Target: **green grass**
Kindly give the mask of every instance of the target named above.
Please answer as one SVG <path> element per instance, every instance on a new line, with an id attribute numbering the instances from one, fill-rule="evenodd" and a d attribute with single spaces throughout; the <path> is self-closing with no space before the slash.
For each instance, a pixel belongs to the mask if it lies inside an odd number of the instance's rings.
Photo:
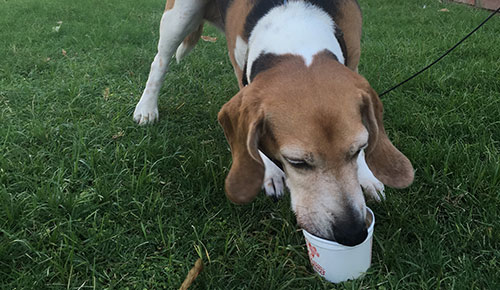
<path id="1" fill-rule="evenodd" d="M 395 144 L 411 159 L 416 170 L 416 182 L 406 190 L 387 190 L 387 202 L 372 204 L 377 220 L 372 266 L 365 278 L 334 286 L 316 276 L 309 264 L 302 234 L 297 228 L 288 197 L 276 204 L 262 194 L 251 205 L 235 206 L 225 198 L 222 185 L 230 163 L 230 152 L 215 116 L 222 105 L 237 92 L 237 85 L 228 59 L 223 36 L 210 27 L 204 33 L 219 38 L 216 43 L 201 42 L 182 64 L 174 64 L 160 95 L 160 122 L 154 126 L 138 127 L 132 121 L 132 111 L 143 89 L 157 45 L 158 27 L 164 2 L 150 0 L 70 1 L 0 0 L 0 289 L 104 289 L 139 289 L 178 288 L 196 259 L 201 256 L 207 265 L 192 287 L 196 289 L 407 289 L 500 289 L 500 116 L 500 20 L 497 16 L 456 51 L 426 73 L 383 98 L 387 130 Z M 436 58 L 486 17 L 489 12 L 436 1 L 360 0 L 365 19 L 360 71 L 379 93 L 408 76 Z M 59 32 L 51 30 L 62 20 Z M 451 12 L 438 12 L 443 7 Z"/>

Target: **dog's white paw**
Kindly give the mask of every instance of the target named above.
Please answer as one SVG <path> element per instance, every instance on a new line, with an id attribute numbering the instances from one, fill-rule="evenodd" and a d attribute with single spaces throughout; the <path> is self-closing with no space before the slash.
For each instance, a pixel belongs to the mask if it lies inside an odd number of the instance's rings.
<path id="1" fill-rule="evenodd" d="M 265 167 L 265 172 L 264 181 L 262 186 L 265 191 L 266 195 L 276 200 L 280 198 L 284 195 L 285 187 L 285 173 L 273 162 L 265 155 L 260 151 L 258 151 L 264 163 Z"/>
<path id="2" fill-rule="evenodd" d="M 134 112 L 133 117 L 135 122 L 136 122 L 140 125 L 144 125 L 156 122 L 158 119 L 159 115 L 157 105 L 155 102 L 142 101 L 142 98 L 137 105 Z"/>
<path id="3" fill-rule="evenodd" d="M 360 179 L 360 183 L 366 196 L 380 202 L 381 200 L 385 200 L 384 186 L 382 182 L 381 182 L 373 176 L 373 179 L 369 178 L 365 179 Z"/>
<path id="4" fill-rule="evenodd" d="M 377 179 L 369 168 L 366 162 L 365 157 L 364 150 L 360 151 L 357 161 L 358 165 L 358 180 L 366 196 L 373 199 L 377 201 L 385 200 L 384 184 Z"/>

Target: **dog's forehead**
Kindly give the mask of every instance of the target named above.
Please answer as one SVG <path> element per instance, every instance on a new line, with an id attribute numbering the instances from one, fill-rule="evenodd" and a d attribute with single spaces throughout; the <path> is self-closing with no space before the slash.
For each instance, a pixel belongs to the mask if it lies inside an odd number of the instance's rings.
<path id="1" fill-rule="evenodd" d="M 360 90 L 356 84 L 359 80 L 354 73 L 344 66 L 325 55 L 316 55 L 313 65 L 306 67 L 300 58 L 290 56 L 272 68 L 258 75 L 252 85 L 262 98 L 260 100 L 263 104 L 268 125 L 279 146 L 292 143 L 301 144 L 314 150 L 322 150 L 322 148 L 311 148 L 329 146 L 334 143 L 338 147 L 345 147 L 354 142 L 355 137 L 364 129 L 361 114 L 363 101 Z M 338 70 L 344 71 L 339 75 Z"/>
<path id="2" fill-rule="evenodd" d="M 290 134 L 294 131 L 298 131 L 304 135 L 312 135 L 323 134 L 326 139 L 343 134 L 347 131 L 358 130 L 362 124 L 362 100 L 359 96 L 357 91 L 353 90 L 340 91 L 334 87 L 326 86 L 319 88 L 313 83 L 292 84 L 285 89 L 276 92 L 274 96 L 268 96 L 272 100 L 266 107 L 267 116 L 275 128 Z"/>
<path id="3" fill-rule="evenodd" d="M 338 148 L 346 149 L 354 143 L 356 143 L 363 139 L 367 139 L 366 129 L 363 125 L 360 110 L 354 105 L 350 105 L 354 108 L 330 109 L 325 106 L 316 105 L 308 107 L 306 106 L 300 108 L 297 113 L 297 109 L 292 103 L 288 103 L 282 106 L 279 110 L 269 113 L 268 118 L 268 122 L 271 131 L 279 147 L 293 145 L 297 147 L 316 152 L 331 150 Z M 288 110 L 287 111 L 287 107 L 292 107 Z"/>

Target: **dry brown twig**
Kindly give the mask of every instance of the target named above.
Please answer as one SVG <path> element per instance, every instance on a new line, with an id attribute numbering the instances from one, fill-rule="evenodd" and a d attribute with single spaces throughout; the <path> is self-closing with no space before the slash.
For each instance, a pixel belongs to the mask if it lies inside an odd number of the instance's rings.
<path id="1" fill-rule="evenodd" d="M 213 43 L 217 41 L 217 38 L 216 37 L 206 36 L 201 36 L 201 39 L 207 42 L 211 42 Z"/>
<path id="2" fill-rule="evenodd" d="M 179 289 L 180 290 L 185 290 L 189 288 L 199 274 L 203 269 L 203 262 L 201 258 L 199 258 L 195 263 L 194 267 L 189 271 L 187 276 L 182 284 Z"/>

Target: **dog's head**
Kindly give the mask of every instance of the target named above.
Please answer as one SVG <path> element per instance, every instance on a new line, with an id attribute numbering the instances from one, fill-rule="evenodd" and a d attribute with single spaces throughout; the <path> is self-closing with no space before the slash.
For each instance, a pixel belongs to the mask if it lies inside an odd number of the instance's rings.
<path id="1" fill-rule="evenodd" d="M 287 176 L 287 185 L 290 189 L 292 206 L 299 225 L 315 235 L 332 240 L 348 236 L 347 243 L 355 244 L 363 240 L 366 235 L 365 217 L 366 213 L 364 196 L 358 180 L 356 160 L 360 150 L 364 149 L 368 166 L 379 180 L 390 187 L 401 188 L 408 186 L 413 180 L 413 169 L 408 159 L 394 147 L 386 135 L 382 121 L 382 104 L 375 92 L 364 78 L 346 68 L 327 55 L 317 55 L 310 66 L 306 67 L 301 58 L 294 56 L 285 56 L 271 68 L 261 73 L 246 87 L 223 106 L 218 117 L 231 148 L 233 163 L 226 180 L 226 192 L 229 199 L 238 204 L 247 203 L 253 200 L 260 190 L 263 182 L 265 168 L 258 152 L 259 148 L 271 158 L 281 163 Z"/>

